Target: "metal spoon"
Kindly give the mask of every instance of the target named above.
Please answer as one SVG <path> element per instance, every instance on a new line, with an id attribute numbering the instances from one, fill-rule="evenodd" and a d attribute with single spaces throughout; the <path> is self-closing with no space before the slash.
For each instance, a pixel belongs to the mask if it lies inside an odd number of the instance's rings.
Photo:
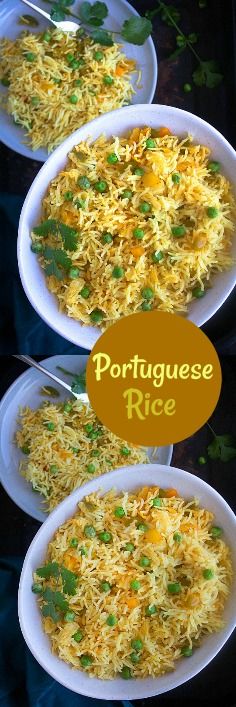
<path id="1" fill-rule="evenodd" d="M 70 386 L 62 380 L 42 366 L 41 364 L 37 362 L 28 355 L 13 355 L 18 359 L 35 368 L 50 378 L 55 382 L 60 385 L 68 391 L 69 391 L 70 395 L 73 395 L 74 397 L 82 402 L 87 403 L 89 402 L 89 399 L 87 393 L 78 394 L 72 391 Z"/>
<path id="2" fill-rule="evenodd" d="M 28 0 L 21 0 L 23 3 L 40 14 L 55 26 L 65 32 L 70 33 L 76 33 L 80 26 L 79 23 L 74 22 L 70 21 L 59 21 L 59 22 L 52 20 L 49 14 L 45 11 L 32 3 Z"/>

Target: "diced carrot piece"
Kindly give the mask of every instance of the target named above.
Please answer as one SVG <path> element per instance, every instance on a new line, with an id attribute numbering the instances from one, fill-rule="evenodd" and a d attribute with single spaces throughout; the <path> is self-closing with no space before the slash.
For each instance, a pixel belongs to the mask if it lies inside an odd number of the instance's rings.
<path id="1" fill-rule="evenodd" d="M 145 173 L 142 178 L 142 182 L 144 186 L 157 186 L 158 182 L 159 184 L 159 179 L 157 175 L 153 172 L 149 172 L 151 173 Z"/>
<path id="2" fill-rule="evenodd" d="M 64 460 L 66 460 L 68 458 L 73 458 L 73 453 L 72 453 L 68 451 L 63 449 L 59 449 L 58 452 L 59 456 Z"/>
<path id="3" fill-rule="evenodd" d="M 134 128 L 131 133 L 129 139 L 130 142 L 134 141 L 138 141 L 140 134 L 140 129 L 138 128 Z"/>
<path id="4" fill-rule="evenodd" d="M 48 91 L 52 89 L 55 90 L 55 85 L 45 81 L 41 81 L 40 84 L 41 88 L 46 91 Z"/>
<path id="5" fill-rule="evenodd" d="M 75 571 L 79 569 L 79 567 L 78 560 L 66 551 L 64 554 L 63 558 L 63 562 L 66 568 L 72 571 Z"/>
<path id="6" fill-rule="evenodd" d="M 172 134 L 170 129 L 166 127 L 161 127 L 158 132 L 159 132 L 159 137 L 163 137 L 169 135 L 171 135 Z"/>
<path id="7" fill-rule="evenodd" d="M 187 170 L 188 164 L 187 162 L 183 161 L 184 162 L 179 162 L 177 165 L 177 169 L 179 172 L 183 172 Z"/>
<path id="8" fill-rule="evenodd" d="M 152 543 L 154 544 L 158 544 L 162 539 L 161 533 L 156 529 L 155 528 L 151 528 L 145 533 L 145 537 L 147 541 Z"/>
<path id="9" fill-rule="evenodd" d="M 121 66 L 119 63 L 116 68 L 115 73 L 117 76 L 121 76 L 126 73 L 127 73 L 128 69 L 127 67 Z"/>
<path id="10" fill-rule="evenodd" d="M 149 492 L 149 487 L 143 487 L 139 493 L 138 494 L 138 498 L 140 499 L 144 499 L 144 500 L 146 499 Z"/>
<path id="11" fill-rule="evenodd" d="M 141 257 L 141 255 L 143 255 L 145 251 L 143 247 L 141 246 L 137 246 L 132 248 L 131 247 L 131 252 L 134 257 L 137 258 Z"/>
<path id="12" fill-rule="evenodd" d="M 126 603 L 127 605 L 130 609 L 135 608 L 139 605 L 139 603 L 138 599 L 134 597 L 129 597 L 131 598 L 127 598 Z"/>
<path id="13" fill-rule="evenodd" d="M 180 525 L 180 530 L 183 532 L 188 532 L 189 530 L 193 530 L 197 528 L 197 525 L 194 523 L 184 523 Z"/>
<path id="14" fill-rule="evenodd" d="M 176 489 L 172 488 L 168 488 L 167 490 L 166 488 L 166 495 L 165 493 L 166 498 L 178 497 L 178 494 Z"/>

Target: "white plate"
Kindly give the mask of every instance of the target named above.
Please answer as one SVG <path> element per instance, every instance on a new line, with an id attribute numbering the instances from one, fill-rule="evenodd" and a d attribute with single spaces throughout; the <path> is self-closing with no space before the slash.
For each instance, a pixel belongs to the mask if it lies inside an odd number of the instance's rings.
<path id="1" fill-rule="evenodd" d="M 44 522 L 48 515 L 42 508 L 42 496 L 32 490 L 32 486 L 19 473 L 19 462 L 24 456 L 14 443 L 14 438 L 17 427 L 18 407 L 29 406 L 35 409 L 45 400 L 54 400 L 40 395 L 40 388 L 45 385 L 54 385 L 50 379 L 34 369 L 31 368 L 19 376 L 10 387 L 2 399 L 0 406 L 0 479 L 5 490 L 15 503 L 24 511 L 39 521 Z M 85 369 L 88 356 L 84 355 L 59 355 L 45 359 L 42 363 L 47 369 L 56 374 L 68 383 L 70 378 L 57 370 L 58 365 L 75 373 L 80 373 Z M 173 449 L 171 445 L 164 447 L 159 447 L 154 459 L 162 464 L 170 464 Z M 55 384 L 61 396 L 54 402 L 68 398 L 68 392 Z M 150 460 L 154 461 L 153 448 L 149 448 L 148 453 Z"/>
<path id="2" fill-rule="evenodd" d="M 137 89 L 132 101 L 133 104 L 146 103 L 151 103 L 155 92 L 157 77 L 157 57 L 152 39 L 150 36 L 143 46 L 138 46 L 130 44 L 126 42 L 122 42 L 124 52 L 128 58 L 135 60 L 142 73 L 141 89 Z M 21 31 L 28 28 L 17 24 L 18 17 L 23 14 L 30 14 L 37 18 L 39 24 L 36 28 L 30 26 L 29 30 L 34 33 L 40 32 L 51 23 L 45 20 L 32 10 L 23 5 L 19 0 L 0 0 L 0 37 L 7 37 L 11 39 L 15 39 Z M 0 138 L 2 142 L 15 151 L 29 158 L 44 162 L 48 156 L 47 150 L 43 148 L 34 151 L 26 144 L 27 140 L 23 128 L 16 126 L 13 121 L 12 117 L 1 110 L 0 115 Z M 125 0 L 107 0 L 107 4 L 109 11 L 108 19 L 105 22 L 104 27 L 108 27 L 114 31 L 118 31 L 124 21 L 133 16 L 138 16 L 137 11 Z M 35 0 L 35 4 L 42 8 L 50 14 L 50 6 L 42 0 Z M 77 12 L 82 0 L 74 3 L 71 9 Z M 1 93 L 8 91 L 0 85 L 0 89 Z M 132 82 L 135 88 L 135 78 L 132 78 Z"/>
<path id="3" fill-rule="evenodd" d="M 138 465 L 116 470 L 90 482 L 70 495 L 49 517 L 37 533 L 26 555 L 22 571 L 19 589 L 19 601 L 18 605 L 21 630 L 29 648 L 40 665 L 56 680 L 61 684 L 77 693 L 101 699 L 118 700 L 128 700 L 145 698 L 164 693 L 186 682 L 200 672 L 216 655 L 230 636 L 236 624 L 236 608 L 234 599 L 236 579 L 235 573 L 230 595 L 227 600 L 224 613 L 225 627 L 217 633 L 207 635 L 189 659 L 184 658 L 177 661 L 175 670 L 158 678 L 124 680 L 120 678 L 104 681 L 90 677 L 84 672 L 73 669 L 51 652 L 49 637 L 43 632 L 40 613 L 35 595 L 31 590 L 33 572 L 44 563 L 47 546 L 59 526 L 75 513 L 77 504 L 83 497 L 102 488 L 105 493 L 114 487 L 119 491 L 133 491 L 141 486 L 176 487 L 181 496 L 187 499 L 195 496 L 199 498 L 200 505 L 214 513 L 217 525 L 223 528 L 225 541 L 231 548 L 234 570 L 236 570 L 236 546 L 235 542 L 236 520 L 235 515 L 223 498 L 210 486 L 199 478 L 184 471 L 169 466 L 151 465 Z"/>
<path id="4" fill-rule="evenodd" d="M 233 148 L 215 128 L 197 116 L 186 111 L 169 106 L 152 104 L 154 105 L 140 105 L 138 111 L 135 106 L 126 107 L 101 116 L 76 131 L 60 145 L 48 159 L 37 175 L 28 193 L 22 209 L 19 225 L 18 250 L 18 261 L 21 279 L 26 295 L 39 316 L 59 334 L 76 345 L 91 350 L 102 331 L 96 327 L 82 326 L 80 322 L 59 311 L 57 298 L 48 290 L 43 271 L 31 249 L 31 231 L 40 218 L 42 202 L 50 182 L 65 166 L 68 160 L 67 156 L 74 146 L 91 137 L 93 141 L 104 132 L 109 137 L 126 133 L 136 127 L 147 125 L 153 128 L 168 126 L 173 134 L 180 135 L 191 133 L 195 143 L 208 146 L 214 159 L 221 163 L 223 173 L 229 180 L 234 188 L 236 197 L 236 153 Z M 227 298 L 236 283 L 236 261 L 228 271 L 217 273 L 212 280 L 212 286 L 203 298 L 193 300 L 188 308 L 187 318 L 200 327 L 212 317 Z M 236 258 L 236 239 L 234 234 L 232 246 L 232 256 Z"/>

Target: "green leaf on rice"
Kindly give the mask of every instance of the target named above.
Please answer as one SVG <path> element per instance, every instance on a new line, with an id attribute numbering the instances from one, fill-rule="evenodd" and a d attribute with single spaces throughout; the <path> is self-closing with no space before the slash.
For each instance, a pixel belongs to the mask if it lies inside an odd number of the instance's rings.
<path id="1" fill-rule="evenodd" d="M 111 35 L 107 30 L 103 29 L 97 29 L 99 30 L 95 30 L 91 33 L 91 37 L 95 43 L 97 43 L 103 46 L 113 46 L 114 42 Z"/>

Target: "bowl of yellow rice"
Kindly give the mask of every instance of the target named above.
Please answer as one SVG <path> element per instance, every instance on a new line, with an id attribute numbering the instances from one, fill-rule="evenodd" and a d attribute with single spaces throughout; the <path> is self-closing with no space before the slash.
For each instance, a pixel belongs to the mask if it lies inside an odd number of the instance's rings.
<path id="1" fill-rule="evenodd" d="M 235 515 L 225 501 L 213 488 L 197 477 L 181 470 L 167 466 L 141 464 L 116 470 L 90 482 L 70 495 L 47 519 L 36 535 L 27 553 L 22 571 L 19 590 L 19 619 L 24 638 L 34 656 L 46 671 L 61 684 L 77 693 L 103 699 L 135 699 L 148 697 L 166 692 L 189 680 L 210 662 L 228 639 L 236 624 L 236 615 L 233 597 L 233 586 L 235 582 L 236 549 L 233 541 L 236 525 Z"/>
<path id="2" fill-rule="evenodd" d="M 18 256 L 22 284 L 31 303 L 43 319 L 60 334 L 74 343 L 91 349 L 101 332 L 120 318 L 141 310 L 157 309 L 186 316 L 198 326 L 204 324 L 220 307 L 234 286 L 236 278 L 235 257 L 236 252 L 235 227 L 236 207 L 234 193 L 236 156 L 234 150 L 216 130 L 200 118 L 184 111 L 169 106 L 141 105 L 138 110 L 132 106 L 99 118 L 75 132 L 50 157 L 35 179 L 23 206 L 19 227 Z"/>

